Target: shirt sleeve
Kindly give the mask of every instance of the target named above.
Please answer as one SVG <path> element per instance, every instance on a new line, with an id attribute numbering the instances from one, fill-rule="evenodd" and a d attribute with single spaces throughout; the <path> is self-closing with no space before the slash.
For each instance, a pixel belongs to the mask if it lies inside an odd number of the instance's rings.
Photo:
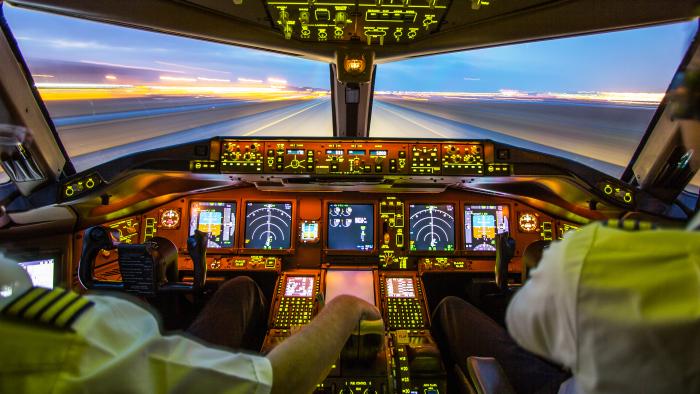
<path id="1" fill-rule="evenodd" d="M 73 388 L 92 386 L 95 391 L 112 391 L 140 393 L 170 392 L 245 393 L 267 394 L 272 390 L 272 367 L 268 359 L 259 355 L 234 352 L 209 346 L 183 335 L 161 335 L 157 320 L 150 312 L 132 302 L 114 297 L 93 295 L 88 297 L 95 302 L 95 307 L 78 320 L 73 326 L 77 333 L 86 342 L 78 368 L 63 374 L 59 391 L 74 392 Z"/>
<path id="2" fill-rule="evenodd" d="M 538 267 L 531 272 L 531 277 L 512 299 L 506 313 L 506 323 L 510 334 L 520 346 L 536 354 L 556 362 L 569 368 L 575 368 L 577 350 L 576 341 L 576 299 L 582 264 L 593 240 L 597 225 L 593 225 L 571 234 L 567 239 L 553 243 L 544 253 Z"/>

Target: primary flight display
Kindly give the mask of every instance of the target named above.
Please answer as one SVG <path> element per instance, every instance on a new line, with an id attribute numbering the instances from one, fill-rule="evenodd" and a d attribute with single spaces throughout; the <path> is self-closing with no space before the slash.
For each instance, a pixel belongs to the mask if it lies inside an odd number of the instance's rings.
<path id="1" fill-rule="evenodd" d="M 496 234 L 504 233 L 508 231 L 508 207 L 503 205 L 469 205 L 464 207 L 464 227 L 465 249 L 469 251 L 492 252 L 496 252 L 495 240 Z"/>
<path id="2" fill-rule="evenodd" d="M 216 202 L 196 201 L 191 203 L 189 234 L 193 236 L 195 229 L 208 234 L 208 248 L 233 248 L 235 238 L 234 238 L 236 223 L 236 202 Z"/>

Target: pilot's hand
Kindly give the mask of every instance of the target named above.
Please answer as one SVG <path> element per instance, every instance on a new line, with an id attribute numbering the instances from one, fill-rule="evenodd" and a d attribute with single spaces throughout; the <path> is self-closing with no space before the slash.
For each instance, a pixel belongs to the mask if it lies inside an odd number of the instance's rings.
<path id="1" fill-rule="evenodd" d="M 356 313 L 358 325 L 353 331 L 356 333 L 363 332 L 363 327 L 365 333 L 383 333 L 383 327 L 384 327 L 381 313 L 377 307 L 357 297 L 349 295 L 341 295 L 332 300 L 331 302 L 343 303 L 343 309 L 349 313 Z"/>

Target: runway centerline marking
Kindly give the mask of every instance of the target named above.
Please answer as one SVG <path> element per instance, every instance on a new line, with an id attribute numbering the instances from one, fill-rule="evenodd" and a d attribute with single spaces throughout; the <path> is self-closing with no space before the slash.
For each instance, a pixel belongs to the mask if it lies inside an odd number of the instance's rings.
<path id="1" fill-rule="evenodd" d="M 383 109 L 390 113 L 418 126 L 427 130 L 443 138 L 449 138 L 448 136 L 441 133 L 416 121 L 410 119 L 392 110 L 388 109 L 388 106 L 384 105 L 383 104 Z"/>
<path id="2" fill-rule="evenodd" d="M 317 106 L 324 103 L 324 101 L 315 104 L 304 108 L 300 110 L 282 118 L 276 120 L 260 127 L 248 132 L 244 133 L 243 136 L 249 136 L 267 128 L 273 126 L 299 114 Z"/>

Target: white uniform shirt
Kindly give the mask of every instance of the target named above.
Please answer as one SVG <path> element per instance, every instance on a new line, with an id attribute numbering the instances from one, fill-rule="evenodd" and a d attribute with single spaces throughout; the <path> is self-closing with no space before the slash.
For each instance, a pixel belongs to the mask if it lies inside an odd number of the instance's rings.
<path id="1" fill-rule="evenodd" d="M 272 367 L 267 358 L 257 355 L 239 353 L 213 348 L 181 335 L 162 336 L 156 318 L 149 312 L 136 304 L 120 298 L 89 294 L 88 299 L 94 302 L 94 306 L 82 313 L 72 325 L 73 333 L 60 331 L 8 320 L 0 323 L 0 334 L 5 335 L 0 346 L 2 354 L 0 378 L 0 392 L 41 392 L 64 393 L 90 392 L 151 393 L 270 393 L 272 384 Z"/>
<path id="2" fill-rule="evenodd" d="M 507 310 L 506 321 L 510 334 L 525 349 L 561 364 L 572 371 L 573 378 L 562 385 L 559 392 L 599 393 L 700 393 L 700 232 L 662 230 L 631 232 L 606 227 L 601 224 L 592 224 L 568 236 L 566 240 L 552 244 L 523 288 L 516 293 Z"/>

